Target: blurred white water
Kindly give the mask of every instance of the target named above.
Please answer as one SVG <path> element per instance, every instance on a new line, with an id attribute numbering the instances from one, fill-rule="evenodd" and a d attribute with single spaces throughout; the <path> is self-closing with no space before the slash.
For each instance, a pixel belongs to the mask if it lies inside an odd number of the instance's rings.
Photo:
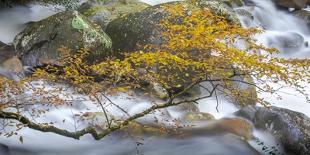
<path id="1" fill-rule="evenodd" d="M 15 36 L 16 35 L 23 30 L 28 22 L 34 21 L 38 21 L 56 13 L 57 11 L 54 9 L 39 5 L 31 5 L 27 6 L 15 6 L 12 8 L 4 8 L 0 10 L 0 41 L 4 42 L 5 43 L 12 43 L 13 40 Z"/>

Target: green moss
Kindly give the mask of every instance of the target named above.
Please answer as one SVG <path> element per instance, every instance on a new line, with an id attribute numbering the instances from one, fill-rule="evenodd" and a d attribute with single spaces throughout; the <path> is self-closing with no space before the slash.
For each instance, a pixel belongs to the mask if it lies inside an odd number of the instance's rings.
<path id="1" fill-rule="evenodd" d="M 72 19 L 72 27 L 79 30 L 83 30 L 89 28 L 89 26 L 80 16 L 76 16 L 76 17 Z"/>

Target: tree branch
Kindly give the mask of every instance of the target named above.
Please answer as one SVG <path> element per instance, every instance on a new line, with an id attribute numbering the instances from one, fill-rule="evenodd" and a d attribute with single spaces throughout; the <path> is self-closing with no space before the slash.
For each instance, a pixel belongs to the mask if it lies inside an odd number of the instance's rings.
<path id="1" fill-rule="evenodd" d="M 69 131 L 64 129 L 60 129 L 56 127 L 51 125 L 35 123 L 30 120 L 27 118 L 19 114 L 11 112 L 0 111 L 0 118 L 7 119 L 11 119 L 16 120 L 27 126 L 29 128 L 40 131 L 45 132 L 50 132 L 67 137 L 77 139 L 87 134 L 91 134 L 94 138 L 94 139 L 99 140 L 106 136 L 107 135 L 127 125 L 132 121 L 145 116 L 153 111 L 160 109 L 166 108 L 171 106 L 175 106 L 184 103 L 192 102 L 196 102 L 199 100 L 211 97 L 216 89 L 217 85 L 210 91 L 210 94 L 205 96 L 194 99 L 189 100 L 185 100 L 177 102 L 173 102 L 174 98 L 175 98 L 184 93 L 194 86 L 196 84 L 200 82 L 198 82 L 192 84 L 181 92 L 171 97 L 166 103 L 154 105 L 147 109 L 130 117 L 124 121 L 115 125 L 110 126 L 109 128 L 105 129 L 98 133 L 93 127 L 88 127 L 78 131 L 72 132 Z"/>

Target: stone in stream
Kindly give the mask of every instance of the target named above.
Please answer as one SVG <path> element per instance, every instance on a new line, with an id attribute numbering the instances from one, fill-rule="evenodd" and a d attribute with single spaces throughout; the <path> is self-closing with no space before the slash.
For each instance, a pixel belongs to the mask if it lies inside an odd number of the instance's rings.
<path id="1" fill-rule="evenodd" d="M 0 42 L 0 76 L 6 77 L 6 78 L 17 81 L 19 79 L 22 77 L 23 77 L 24 73 L 23 67 L 21 62 L 17 56 L 15 56 L 15 52 L 13 47 L 9 45 L 3 44 L 5 43 Z"/>
<path id="2" fill-rule="evenodd" d="M 0 143 L 0 155 L 11 155 L 10 151 L 8 146 Z"/>
<path id="3" fill-rule="evenodd" d="M 0 63 L 4 62 L 6 60 L 11 58 L 15 56 L 14 47 L 10 45 L 8 45 L 0 41 Z"/>
<path id="4" fill-rule="evenodd" d="M 293 8 L 298 9 L 306 8 L 310 1 L 308 0 L 273 0 L 273 2 L 277 5 L 281 7 L 289 8 Z"/>
<path id="5" fill-rule="evenodd" d="M 252 106 L 248 106 L 235 113 L 238 116 L 240 116 L 250 120 L 254 124 L 256 128 L 266 130 L 270 132 L 278 141 L 283 147 L 287 153 L 299 155 L 310 155 L 310 118 L 305 115 L 301 113 L 286 109 L 275 107 L 268 107 L 270 108 Z"/>
<path id="6" fill-rule="evenodd" d="M 301 19 L 306 22 L 308 29 L 309 31 L 310 29 L 310 12 L 306 10 L 295 10 L 297 11 L 293 11 L 292 14 L 297 17 Z"/>
<path id="7" fill-rule="evenodd" d="M 39 66 L 43 64 L 59 64 L 59 59 L 63 56 L 58 50 L 64 47 L 71 50 L 72 53 L 74 53 L 78 50 L 83 48 L 89 50 L 90 52 L 89 56 L 86 58 L 87 62 L 94 63 L 103 60 L 106 56 L 110 56 L 113 54 L 111 49 L 112 43 L 110 39 L 103 31 L 99 26 L 90 21 L 84 16 L 80 14 L 76 11 L 66 11 L 54 15 L 40 21 L 28 24 L 26 28 L 20 33 L 15 37 L 13 45 L 17 53 L 20 57 L 24 66 Z"/>
<path id="8" fill-rule="evenodd" d="M 104 30 L 105 30 L 108 24 L 108 23 L 117 18 L 127 14 L 137 12 L 142 10 L 151 5 L 141 2 L 137 0 L 112 0 L 102 1 L 92 0 L 88 0 L 88 1 L 84 3 L 79 7 L 78 11 L 85 15 L 87 17 L 92 21 L 99 25 Z"/>
<path id="9" fill-rule="evenodd" d="M 169 16 L 169 12 L 162 7 L 164 6 L 172 8 L 176 7 L 180 4 L 190 13 L 191 10 L 199 9 L 208 8 L 213 12 L 225 16 L 228 21 L 233 22 L 237 22 L 238 20 L 235 14 L 232 9 L 223 2 L 211 1 L 204 1 L 202 0 L 196 3 L 188 2 L 172 2 L 149 7 L 141 11 L 129 14 L 116 19 L 109 23 L 106 30 L 107 34 L 111 37 L 113 44 L 113 49 L 116 53 L 129 52 L 136 51 L 142 49 L 144 45 L 151 45 L 158 46 L 163 44 L 164 40 L 161 33 L 165 32 L 164 28 L 160 25 L 160 21 L 164 19 Z M 154 66 L 156 72 L 163 77 L 165 76 L 167 79 L 163 79 L 164 83 L 169 84 L 167 89 L 169 93 L 165 93 L 160 84 L 147 81 L 145 82 L 149 84 L 156 94 L 162 98 L 166 98 L 170 94 L 174 94 L 179 92 L 183 90 L 187 86 L 192 83 L 196 73 L 190 68 L 188 68 L 186 73 L 180 71 L 176 69 L 170 68 L 159 69 Z M 192 91 L 195 93 L 188 93 L 199 95 L 198 93 L 201 89 L 195 89 L 199 91 Z M 171 77 L 175 77 L 173 81 L 168 79 Z M 122 58 L 122 55 L 118 56 Z"/>
<path id="10" fill-rule="evenodd" d="M 287 53 L 292 54 L 289 52 L 293 52 L 296 51 L 301 48 L 304 44 L 304 40 L 303 36 L 297 33 L 293 32 L 287 32 L 285 33 L 277 34 L 272 36 L 268 38 L 268 45 L 269 47 L 273 47 L 279 49 L 279 51 L 283 53 Z"/>

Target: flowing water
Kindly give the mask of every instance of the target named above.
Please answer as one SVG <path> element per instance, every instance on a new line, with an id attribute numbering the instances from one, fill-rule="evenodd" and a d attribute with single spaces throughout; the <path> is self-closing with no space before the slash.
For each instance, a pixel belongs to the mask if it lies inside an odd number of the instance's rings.
<path id="1" fill-rule="evenodd" d="M 249 149 L 247 145 L 229 136 L 220 136 L 194 137 L 181 140 L 182 139 L 150 137 L 140 137 L 124 138 L 114 134 L 99 141 L 96 141 L 88 135 L 81 138 L 81 140 L 75 140 L 67 138 L 51 133 L 44 133 L 24 128 L 18 132 L 24 137 L 24 143 L 19 142 L 19 136 L 15 136 L 8 138 L 0 137 L 0 143 L 10 146 L 12 150 L 12 155 L 52 155 L 56 154 L 63 155 L 79 154 L 84 155 L 95 155 L 102 154 L 113 155 L 144 154 L 148 155 L 163 154 L 182 154 L 186 155 L 194 153 L 196 154 L 245 154 L 256 153 Z M 258 42 L 270 47 L 275 47 L 280 49 L 279 57 L 310 57 L 310 48 L 304 45 L 310 40 L 309 30 L 304 22 L 296 18 L 284 11 L 278 10 L 270 0 L 253 0 L 254 4 L 237 9 L 245 9 L 252 13 L 253 18 L 239 16 L 244 27 L 262 27 L 265 31 L 263 34 L 255 36 Z M 0 11 L 0 41 L 7 43 L 12 43 L 14 36 L 24 28 L 28 22 L 40 20 L 57 12 L 55 9 L 47 9 L 41 6 L 35 5 L 28 6 L 18 6 Z M 80 106 L 65 106 L 53 109 L 35 120 L 39 122 L 47 122 L 52 120 L 56 121 L 55 125 L 61 128 L 65 128 L 72 131 L 83 128 L 86 124 L 83 122 L 76 122 L 76 114 L 89 111 L 96 112 L 101 111 L 97 106 L 78 94 L 75 94 L 69 91 L 67 96 L 63 94 L 62 98 L 68 99 L 68 96 L 73 96 L 72 100 Z M 279 94 L 283 96 L 283 100 L 278 100 L 276 96 L 270 96 L 270 94 L 258 94 L 273 105 L 301 112 L 310 116 L 310 104 L 306 102 L 304 97 L 289 87 L 280 88 Z M 217 101 L 213 98 L 200 101 L 198 107 L 200 111 L 210 113 L 217 118 L 228 117 L 232 117 L 233 112 L 239 110 L 233 104 L 223 99 L 220 100 L 217 108 Z M 137 96 L 132 97 L 121 93 L 120 95 L 111 97 L 114 103 L 118 103 L 132 114 L 136 113 L 154 104 L 149 98 L 144 98 Z M 275 141 L 271 135 L 262 131 L 256 130 L 253 134 L 270 147 L 276 145 Z M 167 108 L 169 109 L 146 116 L 142 121 L 149 122 L 154 121 L 154 117 L 163 112 L 172 116 L 171 120 L 179 116 L 180 112 L 172 108 Z M 119 118 L 126 117 L 121 111 L 113 106 L 109 106 L 107 109 Z M 165 2 L 161 0 L 142 0 L 152 5 Z M 261 151 L 261 147 L 253 140 L 248 142 L 257 150 Z M 46 84 L 41 82 L 37 82 L 33 84 L 39 88 Z M 287 44 L 283 44 L 283 40 L 292 44 L 296 44 L 296 46 L 287 46 Z M 142 142 L 144 145 L 139 145 L 135 142 Z M 276 84 L 272 84 L 276 87 L 282 87 Z M 54 89 L 47 85 L 47 89 Z M 30 90 L 26 93 L 31 94 Z"/>

